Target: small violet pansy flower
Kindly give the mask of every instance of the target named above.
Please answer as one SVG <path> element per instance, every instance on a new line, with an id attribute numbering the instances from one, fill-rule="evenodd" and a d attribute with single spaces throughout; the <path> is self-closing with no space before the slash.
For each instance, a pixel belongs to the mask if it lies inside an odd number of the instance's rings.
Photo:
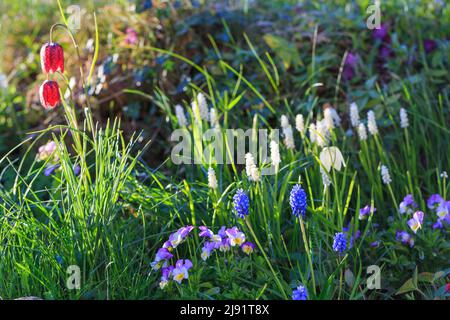
<path id="1" fill-rule="evenodd" d="M 366 205 L 366 206 L 360 209 L 359 214 L 359 220 L 361 220 L 365 219 L 369 216 L 371 212 L 376 212 L 377 209 L 374 207 L 370 205 Z"/>
<path id="2" fill-rule="evenodd" d="M 240 231 L 239 230 L 237 227 L 232 227 L 234 228 L 227 229 L 225 232 L 228 237 L 230 245 L 231 246 L 233 247 L 237 245 L 238 246 L 242 245 L 245 242 L 246 238 L 244 233 Z"/>
<path id="3" fill-rule="evenodd" d="M 410 234 L 405 231 L 398 231 L 396 234 L 396 239 L 397 241 L 401 241 L 401 243 L 405 245 L 409 245 L 411 247 L 415 246 L 414 245 L 414 240 Z"/>
<path id="4" fill-rule="evenodd" d="M 401 203 L 400 202 L 399 209 L 400 213 L 405 214 L 410 214 L 414 212 L 414 209 L 418 207 L 414 199 L 412 194 L 407 194 L 409 195 L 406 195 Z"/>
<path id="5" fill-rule="evenodd" d="M 181 283 L 183 279 L 188 279 L 188 270 L 193 266 L 192 262 L 188 259 L 182 260 L 184 259 L 181 259 L 176 262 L 175 268 L 172 270 L 173 280 L 179 283 Z"/>
<path id="6" fill-rule="evenodd" d="M 241 247 L 242 251 L 248 255 L 252 253 L 254 251 L 255 247 L 256 246 L 252 243 L 250 242 L 246 242 L 241 245 Z"/>
<path id="7" fill-rule="evenodd" d="M 422 211 L 416 211 L 413 215 L 413 216 L 407 223 L 408 225 L 414 233 L 416 233 L 418 229 L 422 227 L 424 214 Z"/>

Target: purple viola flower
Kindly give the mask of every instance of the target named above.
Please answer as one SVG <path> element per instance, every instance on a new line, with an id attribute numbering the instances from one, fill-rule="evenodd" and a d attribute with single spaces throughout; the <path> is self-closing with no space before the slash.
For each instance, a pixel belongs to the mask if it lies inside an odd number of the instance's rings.
<path id="1" fill-rule="evenodd" d="M 289 202 L 292 210 L 292 214 L 296 217 L 302 216 L 302 218 L 305 218 L 306 214 L 307 204 L 306 194 L 299 184 L 296 184 L 292 189 L 290 193 Z"/>
<path id="2" fill-rule="evenodd" d="M 347 81 L 348 81 L 352 80 L 356 73 L 354 68 L 350 66 L 344 66 L 342 73 L 342 78 Z"/>
<path id="3" fill-rule="evenodd" d="M 427 55 L 428 54 L 432 52 L 437 49 L 438 45 L 436 41 L 431 39 L 425 39 L 423 42 L 424 49 Z"/>
<path id="4" fill-rule="evenodd" d="M 443 219 L 450 214 L 450 201 L 442 201 L 436 209 L 436 214 L 438 215 L 439 219 Z"/>
<path id="5" fill-rule="evenodd" d="M 200 231 L 199 236 L 201 237 L 205 237 L 212 238 L 214 234 L 213 233 L 210 229 L 205 226 L 201 226 L 199 227 Z"/>
<path id="6" fill-rule="evenodd" d="M 202 250 L 201 257 L 203 261 L 207 260 L 216 247 L 216 244 L 212 242 L 206 242 L 203 247 Z"/>
<path id="7" fill-rule="evenodd" d="M 386 24 L 382 24 L 381 23 L 380 28 L 373 29 L 372 34 L 372 36 L 374 39 L 383 40 L 388 36 L 388 28 Z"/>
<path id="8" fill-rule="evenodd" d="M 219 249 L 221 252 L 225 252 L 229 250 L 230 250 L 231 246 L 230 245 L 230 239 L 228 238 L 223 238 L 221 242 L 218 245 Z"/>
<path id="9" fill-rule="evenodd" d="M 176 262 L 175 268 L 172 270 L 173 280 L 179 283 L 180 284 L 181 283 L 183 279 L 188 279 L 189 275 L 188 274 L 188 270 L 193 266 L 192 262 L 188 259 L 182 260 L 184 259 L 181 259 Z"/>
<path id="10" fill-rule="evenodd" d="M 446 225 L 450 225 L 450 214 L 447 214 L 446 216 L 442 218 L 438 218 L 438 220 L 433 225 L 433 229 L 444 229 L 445 224 Z"/>
<path id="11" fill-rule="evenodd" d="M 348 52 L 344 63 L 344 66 L 356 67 L 357 63 L 359 59 L 359 57 L 355 54 L 351 52 Z"/>
<path id="12" fill-rule="evenodd" d="M 228 229 L 225 232 L 228 237 L 230 246 L 239 246 L 245 242 L 246 238 L 244 233 L 240 231 L 237 227 L 232 227 L 234 228 Z"/>
<path id="13" fill-rule="evenodd" d="M 396 239 L 397 241 L 401 241 L 401 243 L 405 245 L 409 245 L 412 248 L 414 245 L 414 240 L 410 234 L 408 232 L 404 231 L 398 231 L 396 234 Z"/>
<path id="14" fill-rule="evenodd" d="M 161 289 L 165 289 L 164 288 L 168 283 L 168 282 L 173 270 L 174 270 L 174 266 L 170 265 L 172 266 L 165 267 L 161 269 L 161 275 L 162 273 L 161 279 L 159 285 Z"/>
<path id="15" fill-rule="evenodd" d="M 249 255 L 254 251 L 255 247 L 256 246 L 252 243 L 250 242 L 246 242 L 241 245 L 241 247 L 242 251 L 248 255 Z"/>
<path id="16" fill-rule="evenodd" d="M 169 241 L 165 241 L 167 242 L 164 242 L 162 247 L 164 248 L 171 249 L 173 248 L 172 243 Z"/>
<path id="17" fill-rule="evenodd" d="M 355 54 L 349 51 L 344 62 L 344 68 L 343 66 L 342 76 L 344 80 L 350 80 L 355 76 L 356 72 L 356 66 L 359 60 L 359 57 Z"/>
<path id="18" fill-rule="evenodd" d="M 222 226 L 218 233 L 218 235 L 222 237 L 223 238 L 225 238 L 227 236 L 226 233 L 226 227 L 224 226 Z"/>
<path id="19" fill-rule="evenodd" d="M 379 247 L 380 243 L 380 241 L 376 240 L 378 241 L 374 241 L 370 243 L 370 247 L 374 248 Z"/>
<path id="20" fill-rule="evenodd" d="M 172 255 L 167 248 L 160 248 L 157 253 L 156 256 L 157 259 L 160 260 L 164 259 L 167 260 L 172 258 L 173 257 L 173 253 Z"/>
<path id="21" fill-rule="evenodd" d="M 406 195 L 401 203 L 400 202 L 399 209 L 400 213 L 405 214 L 409 214 L 414 212 L 414 209 L 418 207 L 416 203 L 413 198 L 412 194 L 407 194 L 409 195 Z"/>
<path id="22" fill-rule="evenodd" d="M 57 164 L 55 165 L 48 165 L 44 170 L 44 174 L 45 176 L 49 176 L 53 174 L 60 166 L 61 165 Z"/>
<path id="23" fill-rule="evenodd" d="M 247 215 L 249 214 L 249 199 L 245 192 L 244 193 L 243 189 L 238 189 L 236 193 L 233 197 L 233 201 L 234 209 L 236 213 L 239 218 L 243 218 Z"/>
<path id="24" fill-rule="evenodd" d="M 427 207 L 430 209 L 435 209 L 444 201 L 443 197 L 439 194 L 433 194 L 428 198 L 427 203 Z"/>
<path id="25" fill-rule="evenodd" d="M 333 240 L 333 244 L 332 246 L 334 251 L 339 253 L 340 254 L 347 250 L 347 236 L 345 233 L 341 232 L 337 233 L 336 233 L 334 238 Z"/>
<path id="26" fill-rule="evenodd" d="M 442 220 L 438 220 L 433 224 L 432 228 L 435 229 L 443 229 L 444 225 L 443 226 Z"/>
<path id="27" fill-rule="evenodd" d="M 186 239 L 186 238 L 193 229 L 195 227 L 191 226 L 187 226 L 179 229 L 174 233 L 169 236 L 169 240 L 171 244 L 172 247 L 175 248 Z"/>
<path id="28" fill-rule="evenodd" d="M 167 248 L 160 248 L 156 254 L 155 260 L 151 263 L 151 266 L 153 270 L 157 270 L 163 266 L 164 266 L 167 264 L 167 260 L 171 259 L 173 256 L 169 251 Z"/>
<path id="29" fill-rule="evenodd" d="M 416 233 L 418 229 L 422 227 L 424 214 L 422 211 L 416 211 L 413 215 L 413 216 L 407 223 L 408 225 L 414 233 Z"/>
<path id="30" fill-rule="evenodd" d="M 389 45 L 382 45 L 379 49 L 379 57 L 383 60 L 387 60 L 395 55 L 393 51 Z"/>
<path id="31" fill-rule="evenodd" d="M 73 167 L 74 175 L 77 176 L 80 174 L 81 170 L 80 166 L 78 165 L 74 165 Z"/>
<path id="32" fill-rule="evenodd" d="M 376 208 L 371 206 L 372 205 L 366 205 L 366 206 L 360 209 L 359 214 L 359 220 L 361 220 L 365 219 L 369 216 L 371 212 L 376 212 L 377 210 Z"/>
<path id="33" fill-rule="evenodd" d="M 307 290 L 304 286 L 300 285 L 294 290 L 293 289 L 292 296 L 292 300 L 308 300 L 308 295 Z"/>

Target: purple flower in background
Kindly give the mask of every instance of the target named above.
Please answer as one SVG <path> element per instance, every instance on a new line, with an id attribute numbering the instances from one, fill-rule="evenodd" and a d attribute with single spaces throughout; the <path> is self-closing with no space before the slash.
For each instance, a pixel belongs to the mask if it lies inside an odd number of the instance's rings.
<path id="1" fill-rule="evenodd" d="M 230 239 L 226 237 L 224 238 L 223 238 L 221 242 L 218 244 L 219 248 L 219 249 L 221 252 L 225 252 L 229 250 L 230 250 L 231 246 L 230 248 Z"/>
<path id="2" fill-rule="evenodd" d="M 201 226 L 199 227 L 200 231 L 199 236 L 201 237 L 205 237 L 212 238 L 214 234 L 213 233 L 212 231 L 205 226 Z"/>
<path id="3" fill-rule="evenodd" d="M 444 225 L 450 225 L 450 214 L 447 214 L 445 217 L 441 218 L 438 219 L 433 225 L 433 229 L 443 229 L 444 227 Z"/>
<path id="4" fill-rule="evenodd" d="M 158 270 L 160 267 L 165 265 L 167 260 L 171 259 L 173 256 L 169 251 L 167 248 L 160 248 L 156 254 L 155 260 L 151 263 L 151 266 L 153 270 Z"/>
<path id="5" fill-rule="evenodd" d="M 223 238 L 227 237 L 226 236 L 226 234 L 225 230 L 226 232 L 226 227 L 224 226 L 222 226 L 218 233 L 218 235 L 222 237 Z"/>
<path id="6" fill-rule="evenodd" d="M 184 259 L 179 259 L 181 260 L 178 260 L 172 272 L 173 276 L 173 280 L 174 280 L 179 283 L 181 283 L 183 279 L 188 279 L 188 270 L 193 266 L 191 261 L 188 259 L 182 260 Z"/>
<path id="7" fill-rule="evenodd" d="M 366 219 L 371 212 L 376 212 L 377 210 L 376 208 L 369 205 L 366 205 L 366 206 L 360 209 L 359 214 L 359 220 L 361 220 Z"/>
<path id="8" fill-rule="evenodd" d="M 340 254 L 347 250 L 347 236 L 345 233 L 341 232 L 337 233 L 336 233 L 333 241 L 333 245 L 332 246 L 334 251 L 339 253 Z"/>
<path id="9" fill-rule="evenodd" d="M 438 215 L 439 219 L 443 219 L 450 214 L 450 201 L 442 201 L 436 209 L 436 214 Z"/>
<path id="10" fill-rule="evenodd" d="M 129 45 L 134 45 L 138 43 L 138 35 L 135 29 L 131 28 L 127 28 L 126 31 L 126 36 L 124 42 Z"/>
<path id="11" fill-rule="evenodd" d="M 233 202 L 234 208 L 236 213 L 239 218 L 243 218 L 247 215 L 249 214 L 249 199 L 245 192 L 244 193 L 243 189 L 238 189 L 236 193 L 233 197 Z"/>
<path id="12" fill-rule="evenodd" d="M 415 208 L 417 208 L 418 207 L 416 203 L 413 198 L 412 194 L 407 194 L 409 195 L 406 195 L 401 203 L 400 202 L 399 209 L 400 213 L 405 214 L 405 213 L 409 214 L 413 212 Z"/>
<path id="13" fill-rule="evenodd" d="M 299 285 L 294 291 L 293 289 L 292 296 L 292 300 L 308 300 L 308 295 L 307 291 L 305 287 L 301 285 Z"/>
<path id="14" fill-rule="evenodd" d="M 372 242 L 370 243 L 370 247 L 374 248 L 379 247 L 380 243 L 381 242 L 377 240 L 377 241 Z"/>
<path id="15" fill-rule="evenodd" d="M 44 170 L 44 174 L 45 176 L 49 176 L 55 172 L 55 170 L 59 168 L 61 166 L 58 164 L 54 165 L 48 165 Z"/>
<path id="16" fill-rule="evenodd" d="M 292 189 L 291 191 L 289 200 L 293 215 L 296 217 L 302 216 L 302 218 L 305 218 L 307 205 L 306 194 L 299 184 L 296 184 Z"/>
<path id="17" fill-rule="evenodd" d="M 241 247 L 242 251 L 248 255 L 249 255 L 254 251 L 255 247 L 256 246 L 252 243 L 250 242 L 246 242 L 244 243 L 243 243 Z"/>
<path id="18" fill-rule="evenodd" d="M 166 243 L 165 241 L 162 247 L 164 248 L 171 249 L 173 247 L 171 242 L 170 241 L 166 241 Z"/>
<path id="19" fill-rule="evenodd" d="M 179 229 L 174 233 L 169 236 L 169 240 L 170 244 L 171 247 L 175 248 L 186 239 L 186 238 L 193 229 L 195 227 L 191 226 L 187 226 Z"/>
<path id="20" fill-rule="evenodd" d="M 423 222 L 423 218 L 424 214 L 422 211 L 416 211 L 413 215 L 413 216 L 407 223 L 414 233 L 416 233 L 418 229 L 422 227 Z"/>
<path id="21" fill-rule="evenodd" d="M 427 54 L 428 54 L 432 52 L 437 49 L 438 45 L 436 41 L 431 39 L 425 39 L 423 42 L 424 49 Z"/>
<path id="22" fill-rule="evenodd" d="M 388 34 L 388 28 L 386 24 L 382 24 L 381 23 L 380 28 L 376 29 L 375 28 L 372 32 L 372 37 L 375 39 L 384 40 Z"/>
<path id="23" fill-rule="evenodd" d="M 415 246 L 414 245 L 414 240 L 411 236 L 410 234 L 405 231 L 398 231 L 396 234 L 396 239 L 397 241 L 401 241 L 401 243 L 405 245 L 409 245 L 411 247 Z"/>
<path id="24" fill-rule="evenodd" d="M 437 220 L 436 223 L 433 224 L 432 228 L 435 229 L 443 229 L 444 226 L 443 225 L 442 220 Z"/>
<path id="25" fill-rule="evenodd" d="M 436 209 L 444 200 L 440 194 L 434 194 L 430 196 L 427 201 L 427 207 L 430 209 Z"/>
<path id="26" fill-rule="evenodd" d="M 342 74 L 343 79 L 347 81 L 352 80 L 356 73 L 353 67 L 349 66 L 344 66 Z"/>
<path id="27" fill-rule="evenodd" d="M 160 288 L 163 289 L 168 283 L 170 275 L 171 276 L 173 269 L 174 271 L 174 266 L 169 266 L 161 269 L 161 274 L 162 274 L 160 283 L 159 284 Z"/>
<path id="28" fill-rule="evenodd" d="M 388 45 L 382 45 L 379 49 L 379 56 L 382 60 L 386 60 L 394 56 L 394 54 L 390 46 Z"/>
<path id="29" fill-rule="evenodd" d="M 350 80 L 354 77 L 356 72 L 355 70 L 359 57 L 355 54 L 351 52 L 348 52 L 348 53 L 345 60 L 343 69 L 342 76 L 345 80 Z"/>
<path id="30" fill-rule="evenodd" d="M 356 67 L 356 65 L 359 59 L 357 55 L 351 52 L 348 52 L 344 63 L 345 66 Z"/>
<path id="31" fill-rule="evenodd" d="M 173 257 L 173 253 L 172 255 L 167 248 L 160 248 L 157 253 L 156 255 L 156 259 L 159 260 L 163 260 L 163 259 L 167 260 L 172 258 Z"/>
<path id="32" fill-rule="evenodd" d="M 78 165 L 74 165 L 73 168 L 75 177 L 76 176 L 78 176 L 80 174 L 81 170 L 80 166 Z"/>
<path id="33" fill-rule="evenodd" d="M 215 243 L 211 242 L 206 242 L 203 247 L 202 250 L 201 257 L 204 261 L 208 259 L 211 254 L 211 253 L 215 248 Z"/>

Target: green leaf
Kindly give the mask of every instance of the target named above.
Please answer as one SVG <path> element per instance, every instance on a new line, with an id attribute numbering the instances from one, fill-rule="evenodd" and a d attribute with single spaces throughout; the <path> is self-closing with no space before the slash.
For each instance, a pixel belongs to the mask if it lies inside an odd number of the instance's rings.
<path id="1" fill-rule="evenodd" d="M 396 295 L 397 295 L 409 292 L 416 290 L 416 286 L 415 286 L 412 278 L 410 278 L 404 283 L 396 293 Z"/>
<path id="2" fill-rule="evenodd" d="M 265 34 L 263 38 L 268 46 L 276 53 L 283 62 L 285 69 L 288 69 L 292 65 L 303 65 L 302 61 L 297 49 L 293 43 L 289 43 L 287 40 L 277 36 L 269 34 Z"/>

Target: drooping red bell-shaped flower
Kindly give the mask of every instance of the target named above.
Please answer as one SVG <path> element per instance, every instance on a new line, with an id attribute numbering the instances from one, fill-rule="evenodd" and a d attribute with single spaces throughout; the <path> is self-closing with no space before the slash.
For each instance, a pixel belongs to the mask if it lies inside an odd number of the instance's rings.
<path id="1" fill-rule="evenodd" d="M 59 87 L 56 81 L 46 80 L 40 87 L 39 91 L 39 95 L 42 106 L 46 109 L 51 109 L 57 106 L 61 100 L 60 97 Z"/>
<path id="2" fill-rule="evenodd" d="M 41 62 L 42 69 L 44 73 L 53 73 L 58 71 L 62 73 L 64 72 L 64 55 L 62 47 L 58 43 L 52 42 L 48 43 L 47 41 L 42 47 L 40 52 Z"/>

